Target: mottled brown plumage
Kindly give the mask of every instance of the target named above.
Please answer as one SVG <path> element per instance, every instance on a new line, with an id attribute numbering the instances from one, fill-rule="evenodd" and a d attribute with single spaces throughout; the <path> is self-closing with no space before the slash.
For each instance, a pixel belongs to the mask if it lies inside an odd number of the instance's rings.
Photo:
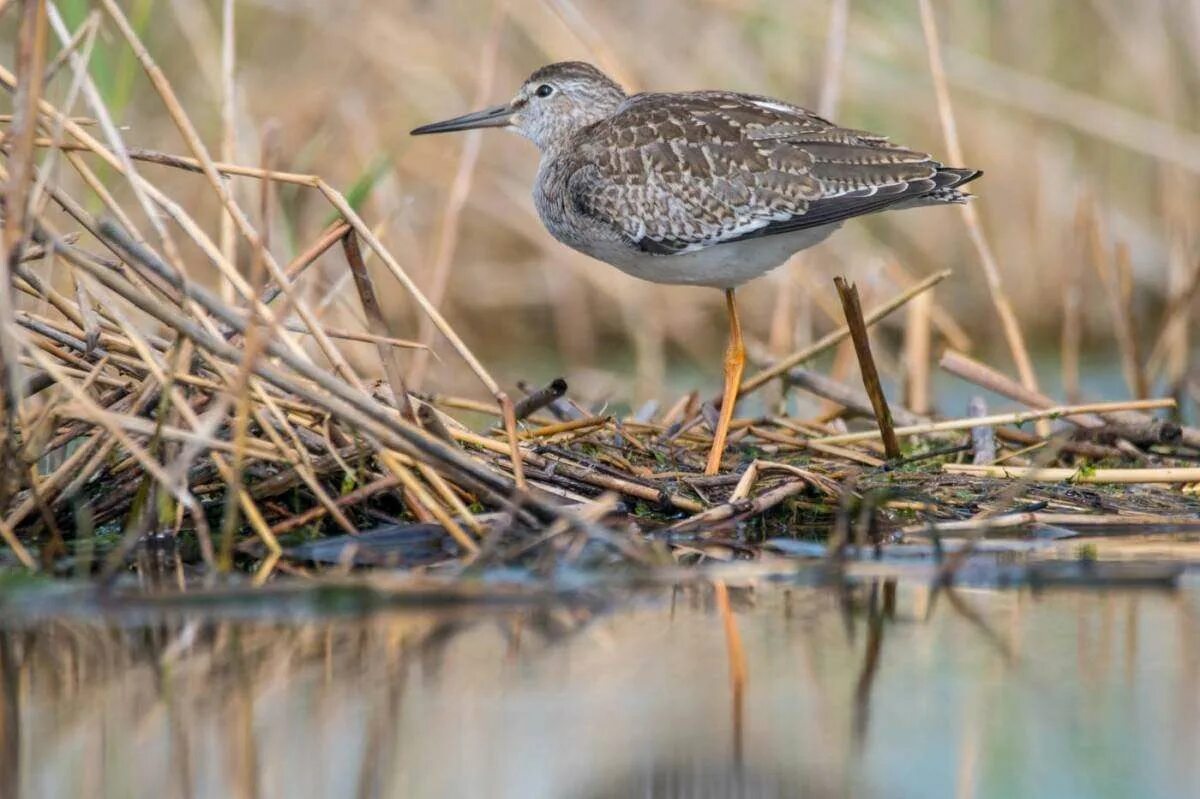
<path id="1" fill-rule="evenodd" d="M 635 95 L 624 102 L 613 114 L 572 134 L 559 154 L 569 175 L 562 186 L 580 214 L 606 222 L 647 253 L 670 254 L 828 224 L 920 198 L 952 203 L 963 197 L 953 189 L 978 173 L 946 169 L 928 155 L 890 144 L 885 138 L 837 126 L 807 110 L 762 97 L 725 92 L 705 92 Z"/>

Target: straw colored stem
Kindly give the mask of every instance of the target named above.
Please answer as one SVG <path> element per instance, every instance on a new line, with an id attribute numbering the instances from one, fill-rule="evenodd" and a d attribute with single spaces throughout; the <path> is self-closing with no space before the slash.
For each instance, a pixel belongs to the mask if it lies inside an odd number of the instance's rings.
<path id="1" fill-rule="evenodd" d="M 990 425 L 1018 424 L 1043 419 L 1051 419 L 1086 413 L 1104 413 L 1129 410 L 1147 410 L 1175 408 L 1175 400 L 1169 398 L 1134 401 L 1098 403 L 1059 406 L 1042 410 L 1002 414 L 937 422 L 896 428 L 896 436 L 908 436 L 966 430 L 979 425 Z M 814 439 L 809 443 L 828 444 L 843 444 L 876 439 L 881 434 L 876 430 L 830 436 Z"/>
<path id="2" fill-rule="evenodd" d="M 363 260 L 356 236 L 353 231 L 348 231 L 342 239 L 343 250 L 352 276 L 370 329 L 393 333 L 387 320 L 384 316 L 377 299 L 372 279 Z M 382 343 L 377 343 L 376 348 L 383 369 L 392 390 L 394 405 L 407 420 L 415 422 L 416 418 L 403 375 L 399 355 L 395 349 Z"/>
<path id="3" fill-rule="evenodd" d="M 1188 483 L 1200 481 L 1200 468 L 1142 468 L 1120 469 L 1093 469 L 1085 470 L 1066 468 L 1023 467 L 963 464 L 943 464 L 943 470 L 948 473 L 998 478 L 1015 478 L 1046 482 L 1068 481 L 1078 483 L 1117 484 L 1162 483 Z"/>

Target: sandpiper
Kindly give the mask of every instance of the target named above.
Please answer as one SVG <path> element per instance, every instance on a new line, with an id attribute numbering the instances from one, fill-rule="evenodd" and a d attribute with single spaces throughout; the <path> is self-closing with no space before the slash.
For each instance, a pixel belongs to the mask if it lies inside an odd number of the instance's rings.
<path id="1" fill-rule="evenodd" d="M 981 174 L 978 170 L 945 167 L 929 155 L 892 144 L 884 136 L 838 126 L 800 106 L 767 97 L 724 91 L 629 94 L 590 63 L 561 61 L 536 70 L 506 104 L 413 129 L 413 136 L 488 127 L 509 128 L 531 140 L 542 152 L 532 196 L 541 219 L 551 235 L 564 244 L 644 280 L 660 283 L 708 286 L 724 290 L 731 331 L 725 359 L 724 395 L 705 473 L 718 472 L 746 358 L 734 296 L 736 287 L 777 267 L 795 253 L 824 240 L 848 218 L 885 210 L 965 202 L 961 187 Z"/>

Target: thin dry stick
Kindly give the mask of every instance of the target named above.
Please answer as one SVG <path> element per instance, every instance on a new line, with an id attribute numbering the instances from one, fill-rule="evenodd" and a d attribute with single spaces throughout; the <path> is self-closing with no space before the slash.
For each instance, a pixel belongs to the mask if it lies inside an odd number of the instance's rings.
<path id="1" fill-rule="evenodd" d="M 1118 483 L 1125 484 L 1148 483 L 1188 483 L 1200 481 L 1200 468 L 1168 468 L 1100 469 L 1086 470 L 1063 468 L 993 466 L 979 466 L 971 464 L 943 464 L 944 472 L 998 478 L 1021 478 L 1049 482 L 1068 481 L 1078 483 Z"/>
<path id="2" fill-rule="evenodd" d="M 378 330 L 394 334 L 378 303 L 372 280 L 365 264 L 354 231 L 348 231 L 342 239 L 343 249 L 360 298 L 369 329 Z M 416 417 L 403 376 L 403 372 L 398 353 L 395 348 L 379 343 L 377 347 L 377 352 L 392 391 L 394 405 L 406 419 L 415 422 Z"/>
<path id="3" fill-rule="evenodd" d="M 285 276 L 292 282 L 296 281 L 303 272 L 331 247 L 352 230 L 348 223 L 339 220 L 326 229 L 316 241 L 292 260 L 284 270 Z M 269 305 L 283 290 L 277 285 L 271 284 L 263 293 L 262 302 Z"/>
<path id="4" fill-rule="evenodd" d="M 61 48 L 47 66 L 43 78 L 43 83 L 48 86 L 56 74 L 66 63 L 71 54 L 80 49 L 84 40 L 99 20 L 98 12 L 93 10 L 66 43 Z M 79 124 L 95 124 L 95 120 L 81 117 L 74 120 Z M 4 115 L 0 115 L 0 121 L 11 121 Z"/>
<path id="5" fill-rule="evenodd" d="M 1085 428 L 1097 429 L 1107 427 L 1118 435 L 1129 440 L 1155 443 L 1178 438 L 1189 447 L 1200 447 L 1200 431 L 1192 427 L 1178 427 L 1145 414 L 1126 411 L 1111 412 L 1103 419 L 1091 414 L 1070 417 L 1066 420 Z M 1034 408 L 1049 408 L 1057 405 L 1056 401 L 1045 395 L 1027 390 L 1014 381 L 982 364 L 953 351 L 947 351 L 942 358 L 941 367 L 947 371 L 984 388 Z M 1130 444 L 1117 442 L 1129 455 L 1136 455 Z"/>
<path id="6" fill-rule="evenodd" d="M 1089 413 L 1109 413 L 1117 411 L 1167 409 L 1176 407 L 1174 399 L 1158 399 L 1059 406 L 1042 410 L 991 415 L 984 417 L 959 419 L 895 428 L 896 436 L 908 436 L 951 431 L 968 430 L 977 425 L 991 425 L 1020 424 L 1041 419 L 1051 419 Z M 812 439 L 812 443 L 829 444 L 840 444 L 872 440 L 880 436 L 878 429 Z"/>
<path id="7" fill-rule="evenodd" d="M 879 377 L 871 351 L 867 328 L 862 313 L 857 287 L 839 276 L 834 279 L 842 304 L 859 363 L 863 383 L 874 410 L 874 414 L 888 459 L 898 459 L 902 453 L 895 433 L 890 410 Z"/>
<path id="8" fill-rule="evenodd" d="M 809 484 L 806 480 L 790 480 L 765 491 L 752 499 L 744 498 L 735 500 L 713 507 L 673 524 L 669 529 L 676 532 L 680 532 L 712 526 L 738 516 L 756 516 L 774 507 L 788 498 L 806 490 Z"/>
<path id="9" fill-rule="evenodd" d="M 428 509 L 451 537 L 463 548 L 470 558 L 477 554 L 479 550 L 478 546 L 459 525 L 430 494 L 427 490 L 397 458 L 393 453 L 385 450 L 380 453 L 381 460 L 420 504 Z"/>
<path id="10" fill-rule="evenodd" d="M 257 179 L 269 179 L 277 183 L 315 188 L 319 178 L 312 174 L 288 172 L 221 161 L 211 161 L 212 167 L 222 176 L 236 176 Z M 196 158 L 142 148 L 131 147 L 126 150 L 131 160 L 167 166 L 200 174 L 204 172 L 203 162 Z M 91 150 L 91 145 L 81 145 L 76 149 Z"/>
<path id="11" fill-rule="evenodd" d="M 1111 515 L 1072 513 L 1016 512 L 981 518 L 938 522 L 935 529 L 927 521 L 902 527 L 897 532 L 904 536 L 926 536 L 933 532 L 940 534 L 972 533 L 981 529 L 994 530 L 1008 529 L 1036 524 L 1060 526 L 1072 529 L 1082 527 L 1121 527 L 1154 526 L 1196 528 L 1200 523 L 1195 515 L 1165 516 L 1146 514 L 1127 514 Z"/>
<path id="12" fill-rule="evenodd" d="M 1018 321 L 1003 286 L 998 267 L 974 205 L 969 202 L 961 206 L 963 218 L 980 260 L 993 304 L 999 316 L 1005 337 L 1022 383 L 1027 388 L 1037 391 L 1037 381 Z M 949 158 L 956 165 L 966 164 L 951 103 L 941 52 L 938 31 L 931 0 L 918 0 L 938 109 Z"/>
<path id="13" fill-rule="evenodd" d="M 7 522 L 0 520 L 0 538 L 8 547 L 24 567 L 32 571 L 36 571 L 38 567 L 36 562 L 30 554 L 28 550 L 17 537 L 13 529 Z"/>

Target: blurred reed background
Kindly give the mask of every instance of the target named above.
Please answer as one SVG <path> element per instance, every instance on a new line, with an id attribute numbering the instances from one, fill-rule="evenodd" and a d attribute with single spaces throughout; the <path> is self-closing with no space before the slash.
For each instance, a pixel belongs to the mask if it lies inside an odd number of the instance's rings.
<path id="1" fill-rule="evenodd" d="M 669 376 L 687 376 L 676 388 L 718 385 L 714 364 L 726 334 L 718 291 L 646 285 L 557 244 L 542 230 L 528 196 L 538 157 L 532 144 L 497 132 L 417 140 L 407 134 L 415 125 L 507 99 L 532 68 L 557 59 L 588 59 L 640 91 L 726 88 L 773 95 L 826 111 L 841 123 L 885 132 L 906 145 L 948 156 L 917 2 L 886 0 L 603 0 L 420 0 L 319 2 L 315 0 L 130 0 L 123 5 L 216 155 L 244 164 L 260 163 L 264 129 L 278 129 L 280 169 L 317 174 L 343 190 L 464 338 L 505 384 L 565 374 L 577 396 L 629 401 L 662 396 Z M 1144 359 L 1155 346 L 1157 372 L 1178 380 L 1188 371 L 1187 327 L 1160 336 L 1161 313 L 1169 298 L 1196 284 L 1195 226 L 1200 139 L 1197 135 L 1200 5 L 1190 0 L 939 1 L 933 2 L 965 164 L 984 169 L 976 204 L 1004 284 L 1036 359 L 1057 373 L 1063 327 L 1072 352 L 1077 318 L 1083 351 L 1115 351 L 1117 316 L 1128 313 Z M 896 285 L 950 267 L 956 275 L 937 289 L 942 334 L 1015 375 L 974 246 L 956 209 L 941 209 L 855 221 L 825 244 L 742 291 L 745 325 L 758 359 L 791 351 L 842 318 L 830 277 L 841 272 L 859 283 L 868 303 L 894 293 Z M 130 145 L 180 153 L 186 151 L 129 48 L 102 25 L 91 68 Z M 283 261 L 296 254 L 331 217 L 315 193 L 281 185 L 271 245 Z M 335 251 L 300 281 L 331 326 L 362 317 L 358 299 Z M 202 221 L 220 224 L 217 199 L 201 177 L 146 165 L 156 182 Z M 454 364 L 405 352 L 417 388 L 479 392 L 469 374 Z M 380 270 L 384 309 L 407 335 L 435 340 L 410 299 Z M 899 373 L 901 315 L 878 331 L 883 367 Z M 347 344 L 347 356 L 366 375 L 379 369 L 372 345 Z M 0 22 L 0 59 L 11 63 L 16 21 L 12 13 Z M 73 31 L 92 9 L 87 0 L 58 3 Z M 249 181 L 234 181 L 244 205 L 255 208 L 258 189 Z"/>

